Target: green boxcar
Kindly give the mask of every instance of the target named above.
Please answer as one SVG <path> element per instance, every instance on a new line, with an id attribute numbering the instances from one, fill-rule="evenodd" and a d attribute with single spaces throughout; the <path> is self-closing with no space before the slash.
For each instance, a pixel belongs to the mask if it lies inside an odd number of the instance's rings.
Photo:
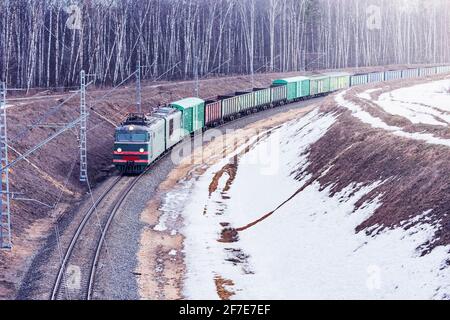
<path id="1" fill-rule="evenodd" d="M 318 76 L 314 76 L 310 77 L 310 94 L 311 96 L 323 94 L 331 92 L 330 91 L 330 77 L 326 75 L 316 75 Z"/>
<path id="2" fill-rule="evenodd" d="M 330 77 L 330 90 L 331 92 L 336 91 L 343 89 L 349 88 L 350 87 L 351 79 L 351 75 L 350 73 L 342 72 L 332 72 L 334 73 L 329 73 L 323 74 Z"/>
<path id="3" fill-rule="evenodd" d="M 200 131 L 204 128 L 205 106 L 205 101 L 201 99 L 197 98 L 188 98 L 175 102 L 171 104 L 172 107 L 181 111 L 183 115 L 182 120 L 183 118 L 182 125 L 184 130 L 189 134 Z"/>
<path id="4" fill-rule="evenodd" d="M 310 93 L 310 78 L 301 76 L 295 77 L 283 79 L 275 80 L 272 85 L 283 85 L 287 87 L 287 100 L 292 101 L 304 97 L 308 96 Z"/>

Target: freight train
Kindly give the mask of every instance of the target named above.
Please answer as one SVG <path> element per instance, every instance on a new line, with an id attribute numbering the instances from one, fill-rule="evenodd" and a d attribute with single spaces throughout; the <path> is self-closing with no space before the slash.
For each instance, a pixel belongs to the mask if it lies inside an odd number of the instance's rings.
<path id="1" fill-rule="evenodd" d="M 354 74 L 342 72 L 337 72 L 295 77 L 275 80 L 270 88 L 258 88 L 243 92 L 239 92 L 229 95 L 219 96 L 215 99 L 206 101 L 198 98 L 188 98 L 171 103 L 168 107 L 160 108 L 153 115 L 137 114 L 130 114 L 124 122 L 116 129 L 113 162 L 115 166 L 120 172 L 128 174 L 140 174 L 159 157 L 188 136 L 195 134 L 251 113 L 285 104 L 327 95 L 333 92 L 355 86 L 392 80 L 414 78 L 438 74 L 450 73 L 450 66 L 438 66 L 400 70 L 392 70 L 362 74 Z"/>

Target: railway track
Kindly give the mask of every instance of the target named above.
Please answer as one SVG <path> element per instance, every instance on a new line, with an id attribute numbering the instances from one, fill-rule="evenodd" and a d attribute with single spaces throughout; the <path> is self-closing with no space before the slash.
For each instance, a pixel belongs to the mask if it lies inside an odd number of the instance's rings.
<path id="1" fill-rule="evenodd" d="M 147 172 L 135 177 L 118 176 L 113 182 L 88 209 L 83 219 L 77 228 L 61 260 L 56 279 L 52 289 L 50 300 L 89 300 L 93 298 L 96 272 L 102 250 L 104 246 L 107 233 L 116 214 L 131 191 L 140 180 Z"/>

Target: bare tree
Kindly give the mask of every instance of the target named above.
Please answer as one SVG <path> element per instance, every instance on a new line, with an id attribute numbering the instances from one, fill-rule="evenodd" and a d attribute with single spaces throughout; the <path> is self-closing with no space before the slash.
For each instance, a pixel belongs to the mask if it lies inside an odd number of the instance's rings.
<path id="1" fill-rule="evenodd" d="M 448 29 L 450 21 L 450 3 L 446 0 L 195 0 L 79 0 L 80 17 L 73 16 L 79 13 L 67 11 L 67 0 L 2 0 L 0 6 L 0 75 L 10 85 L 29 89 L 35 86 L 55 87 L 78 85 L 78 73 L 84 68 L 97 75 L 102 84 L 109 85 L 122 81 L 136 69 L 138 59 L 144 64 L 143 75 L 148 78 L 186 79 L 211 73 L 248 74 L 257 71 L 291 71 L 320 68 L 335 68 L 391 64 L 448 62 L 450 57 L 450 44 Z M 370 8 L 381 9 L 375 29 L 369 26 Z M 66 23 L 71 18 L 81 18 L 81 26 L 75 29 Z"/>

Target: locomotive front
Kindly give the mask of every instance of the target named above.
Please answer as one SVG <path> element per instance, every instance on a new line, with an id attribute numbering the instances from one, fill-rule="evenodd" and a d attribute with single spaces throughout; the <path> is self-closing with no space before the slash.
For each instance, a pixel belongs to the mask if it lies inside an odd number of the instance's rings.
<path id="1" fill-rule="evenodd" d="M 126 121 L 121 126 L 116 129 L 115 136 L 115 143 L 113 157 L 113 163 L 120 172 L 131 174 L 138 174 L 144 172 L 146 168 L 151 162 L 150 149 L 151 129 L 145 124 L 145 116 L 135 115 L 130 115 Z"/>

